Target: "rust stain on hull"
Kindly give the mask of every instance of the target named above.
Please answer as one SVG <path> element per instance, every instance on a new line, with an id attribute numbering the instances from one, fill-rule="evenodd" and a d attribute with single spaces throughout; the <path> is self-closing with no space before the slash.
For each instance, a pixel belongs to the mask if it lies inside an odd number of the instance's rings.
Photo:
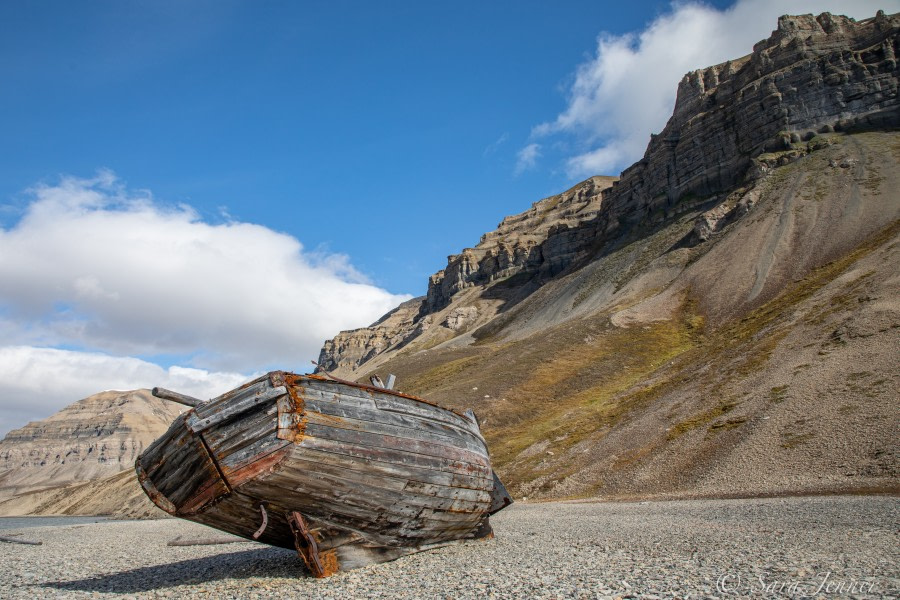
<path id="1" fill-rule="evenodd" d="M 285 459 L 290 449 L 288 446 L 264 456 L 240 468 L 232 470 L 223 467 L 223 471 L 226 481 L 234 488 L 239 487 L 245 483 L 262 476 L 267 473 L 272 471 L 279 463 Z"/>

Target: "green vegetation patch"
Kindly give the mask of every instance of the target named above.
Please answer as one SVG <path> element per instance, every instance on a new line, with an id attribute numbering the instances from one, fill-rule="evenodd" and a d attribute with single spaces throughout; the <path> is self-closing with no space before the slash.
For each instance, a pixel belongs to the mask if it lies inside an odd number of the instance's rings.
<path id="1" fill-rule="evenodd" d="M 404 388 L 415 391 L 432 388 L 436 383 L 458 377 L 468 369 L 472 368 L 476 368 L 480 357 L 476 355 L 474 356 L 468 356 L 453 360 L 443 363 L 411 376 L 404 380 Z"/>
<path id="2" fill-rule="evenodd" d="M 774 403 L 778 403 L 783 402 L 786 398 L 787 391 L 789 386 L 785 385 L 783 386 L 777 386 L 770 389 L 768 397 L 770 401 Z"/>
<path id="3" fill-rule="evenodd" d="M 714 420 L 730 412 L 738 403 L 731 401 L 722 401 L 713 408 L 693 416 L 674 425 L 670 428 L 667 434 L 667 439 L 671 441 L 692 430 L 705 426 Z M 737 421 L 735 425 L 736 426 L 745 421 L 746 417 L 743 420 Z"/>
<path id="4" fill-rule="evenodd" d="M 781 447 L 785 449 L 792 449 L 804 444 L 811 440 L 816 436 L 812 433 L 808 432 L 796 432 L 792 431 L 784 434 L 783 433 Z"/>
<path id="5" fill-rule="evenodd" d="M 486 432 L 495 461 L 501 465 L 512 463 L 526 449 L 543 440 L 551 440 L 551 451 L 557 455 L 589 437 L 612 427 L 628 413 L 644 403 L 652 395 L 645 393 L 626 393 L 649 377 L 671 360 L 697 344 L 704 320 L 692 312 L 693 304 L 685 302 L 680 319 L 627 328 L 610 328 L 543 361 L 530 371 L 528 378 L 506 394 L 517 399 L 508 412 L 491 418 L 492 427 Z M 517 467 L 510 477 L 514 480 L 532 479 L 547 456 L 536 456 L 517 461 Z"/>

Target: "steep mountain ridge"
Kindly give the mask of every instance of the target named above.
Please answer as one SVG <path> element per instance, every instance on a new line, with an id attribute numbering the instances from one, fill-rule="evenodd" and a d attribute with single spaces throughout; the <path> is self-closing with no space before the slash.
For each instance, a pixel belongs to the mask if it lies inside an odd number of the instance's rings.
<path id="1" fill-rule="evenodd" d="M 615 251 L 634 236 L 676 221 L 680 215 L 703 210 L 693 233 L 684 243 L 695 243 L 745 213 L 754 197 L 739 190 L 778 166 L 782 166 L 829 142 L 823 137 L 831 133 L 884 129 L 900 125 L 897 59 L 900 16 L 881 13 L 862 22 L 830 14 L 781 17 L 773 34 L 756 45 L 751 55 L 687 74 L 681 81 L 672 117 L 659 135 L 653 135 L 643 158 L 623 172 L 620 179 L 604 178 L 602 187 L 594 177 L 566 192 L 590 207 L 579 220 L 544 218 L 543 226 L 526 249 L 517 244 L 523 228 L 511 240 L 503 223 L 477 246 L 449 258 L 447 267 L 430 277 L 427 295 L 405 306 L 403 323 L 385 322 L 381 328 L 355 330 L 350 337 L 364 352 L 346 353 L 346 333 L 324 344 L 319 360 L 320 369 L 349 377 L 359 369 L 369 370 L 388 359 L 380 354 L 401 349 L 430 329 L 421 344 L 434 345 L 453 339 L 461 328 L 435 327 L 431 325 L 464 322 L 466 331 L 491 321 L 502 308 L 517 301 L 567 269 Z M 466 290 L 514 275 L 504 288 L 493 286 L 493 294 L 465 294 Z M 542 203 L 557 203 L 559 196 L 540 201 L 529 211 L 508 219 L 529 226 L 528 216 Z M 420 309 L 411 319 L 409 314 L 417 301 Z"/>
<path id="2" fill-rule="evenodd" d="M 575 495 L 653 496 L 753 494 L 897 489 L 896 398 L 899 383 L 891 359 L 900 328 L 897 299 L 900 137 L 897 54 L 900 16 L 881 14 L 861 22 L 833 15 L 781 17 L 776 31 L 749 56 L 688 74 L 681 82 L 675 111 L 662 133 L 652 137 L 645 156 L 600 195 L 597 214 L 577 223 L 547 228 L 547 236 L 504 278 L 492 278 L 478 271 L 479 261 L 450 257 L 448 268 L 432 277 L 427 298 L 410 302 L 404 309 L 405 330 L 375 352 L 345 360 L 335 345 L 324 346 L 319 367 L 338 376 L 363 380 L 373 371 L 397 373 L 400 388 L 455 407 L 477 409 L 500 471 L 517 494 L 556 497 Z M 361 343 L 372 331 L 353 332 Z"/>

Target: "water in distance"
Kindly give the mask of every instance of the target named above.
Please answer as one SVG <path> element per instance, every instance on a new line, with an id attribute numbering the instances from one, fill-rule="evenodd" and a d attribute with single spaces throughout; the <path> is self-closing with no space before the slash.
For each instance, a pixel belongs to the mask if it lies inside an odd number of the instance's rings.
<path id="1" fill-rule="evenodd" d="M 29 516 L 25 517 L 0 517 L 0 530 L 7 530 L 37 527 L 56 526 L 65 526 L 81 524 L 97 523 L 112 520 L 108 517 L 98 516 Z"/>

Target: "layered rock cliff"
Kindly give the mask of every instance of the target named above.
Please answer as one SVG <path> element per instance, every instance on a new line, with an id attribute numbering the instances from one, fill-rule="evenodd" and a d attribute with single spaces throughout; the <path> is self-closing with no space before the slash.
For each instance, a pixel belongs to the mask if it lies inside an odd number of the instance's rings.
<path id="1" fill-rule="evenodd" d="M 881 13 L 863 22 L 830 14 L 781 17 L 771 37 L 756 44 L 752 55 L 689 73 L 680 81 L 674 112 L 661 134 L 653 135 L 643 158 L 625 171 L 618 185 L 604 196 L 605 211 L 594 225 L 594 235 L 608 235 L 625 224 L 670 218 L 684 199 L 705 198 L 726 192 L 771 167 L 761 154 L 794 149 L 821 133 L 885 128 L 900 125 L 897 54 L 900 16 Z"/>
<path id="2" fill-rule="evenodd" d="M 596 217 L 600 210 L 603 191 L 611 187 L 617 178 L 596 175 L 560 194 L 536 202 L 525 212 L 504 218 L 495 230 L 484 234 L 477 245 L 449 257 L 447 267 L 430 277 L 427 295 L 407 301 L 368 327 L 342 332 L 324 344 L 318 360 L 318 369 L 330 372 L 349 373 L 388 350 L 399 350 L 430 327 L 435 322 L 434 315 L 449 305 L 453 297 L 463 290 L 509 278 L 523 273 L 549 277 L 561 270 L 571 259 L 570 253 L 576 249 L 557 245 L 545 246 L 547 238 L 562 229 L 575 227 Z M 492 315 L 480 314 L 476 306 L 458 307 L 437 324 L 457 333 Z"/>
<path id="3" fill-rule="evenodd" d="M 448 266 L 430 277 L 427 294 L 419 311 L 420 317 L 437 312 L 449 304 L 454 295 L 466 288 L 482 285 L 523 272 L 535 272 L 549 277 L 561 271 L 570 261 L 572 248 L 545 246 L 545 240 L 561 231 L 576 227 L 596 217 L 601 208 L 603 191 L 609 189 L 618 179 L 614 177 L 594 176 L 580 183 L 563 193 L 536 202 L 525 212 L 504 218 L 496 230 L 485 234 L 474 248 L 465 248 L 462 253 L 448 257 Z"/>
<path id="4" fill-rule="evenodd" d="M 886 129 L 900 125 L 900 73 L 897 62 L 900 16 L 881 13 L 863 22 L 829 14 L 780 17 L 777 29 L 748 56 L 689 73 L 680 81 L 674 113 L 661 133 L 653 135 L 643 158 L 623 172 L 620 179 L 593 177 L 561 195 L 542 200 L 526 212 L 504 220 L 496 231 L 486 234 L 478 245 L 448 258 L 448 266 L 430 277 L 426 298 L 410 301 L 395 318 L 390 316 L 372 327 L 343 333 L 325 344 L 319 357 L 319 368 L 348 376 L 374 368 L 414 341 L 422 347 L 453 343 L 453 339 L 487 323 L 547 281 L 570 269 L 615 251 L 635 235 L 676 222 L 683 215 L 702 212 L 681 244 L 697 244 L 747 212 L 756 195 L 732 193 L 759 180 L 772 170 L 827 145 L 830 133 Z M 489 288 L 494 292 L 475 293 L 473 288 Z M 493 284 L 509 279 L 506 288 Z"/>
<path id="5" fill-rule="evenodd" d="M 0 514 L 30 513 L 49 498 L 47 491 L 57 493 L 68 486 L 133 472 L 134 461 L 144 448 L 164 432 L 184 407 L 152 396 L 147 389 L 125 392 L 111 391 L 103 392 L 75 402 L 48 418 L 9 432 L 0 443 Z M 143 495 L 136 483 L 128 492 Z"/>

